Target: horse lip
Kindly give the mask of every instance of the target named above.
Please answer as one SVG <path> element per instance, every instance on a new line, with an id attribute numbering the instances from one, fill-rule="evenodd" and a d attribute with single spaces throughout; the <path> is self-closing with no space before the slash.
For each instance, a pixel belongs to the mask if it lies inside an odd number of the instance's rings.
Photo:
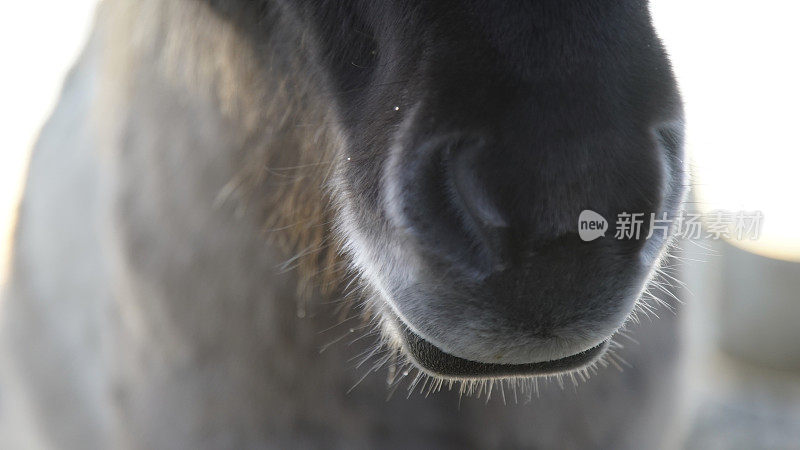
<path id="1" fill-rule="evenodd" d="M 433 375 L 451 379 L 483 379 L 555 375 L 570 372 L 584 368 L 598 360 L 605 352 L 609 345 L 609 339 L 593 347 L 573 355 L 555 360 L 522 364 L 507 364 L 485 363 L 468 360 L 446 353 L 405 327 L 401 327 L 403 345 L 406 351 L 418 366 Z"/>

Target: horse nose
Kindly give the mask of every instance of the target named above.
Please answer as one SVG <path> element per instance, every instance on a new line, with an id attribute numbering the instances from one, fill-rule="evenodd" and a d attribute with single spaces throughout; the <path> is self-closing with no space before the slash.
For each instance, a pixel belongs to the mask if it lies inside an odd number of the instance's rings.
<path id="1" fill-rule="evenodd" d="M 401 232 L 400 251 L 418 263 L 408 286 L 403 285 L 395 296 L 398 311 L 413 325 L 413 331 L 448 353 L 472 361 L 518 364 L 562 358 L 597 347 L 621 325 L 632 309 L 650 269 L 645 256 L 646 224 L 636 239 L 615 239 L 613 235 L 584 242 L 579 235 L 579 216 L 584 209 L 591 209 L 612 223 L 620 211 L 648 213 L 659 206 L 661 160 L 631 146 L 618 150 L 628 158 L 610 158 L 602 145 L 580 141 L 535 141 L 517 136 L 476 138 L 459 135 L 425 140 L 421 145 L 394 146 L 383 182 L 388 192 L 388 218 Z M 484 318 L 484 325 L 461 334 L 449 333 L 477 315 Z M 504 353 L 498 356 L 496 348 L 504 348 Z"/>

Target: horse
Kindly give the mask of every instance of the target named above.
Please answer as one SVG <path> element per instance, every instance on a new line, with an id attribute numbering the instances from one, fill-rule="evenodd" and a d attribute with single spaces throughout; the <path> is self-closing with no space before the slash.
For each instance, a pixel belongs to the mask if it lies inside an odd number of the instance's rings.
<path id="1" fill-rule="evenodd" d="M 104 0 L 98 10 L 94 29 L 34 150 L 16 228 L 11 274 L 3 309 L 2 344 L 3 422 L 16 424 L 16 445 L 64 448 L 474 448 L 651 448 L 676 444 L 681 397 L 679 320 L 671 313 L 637 327 L 637 317 L 653 311 L 645 293 L 668 257 L 670 237 L 649 232 L 626 240 L 608 235 L 589 241 L 580 238 L 578 218 L 586 209 L 611 221 L 625 213 L 673 219 L 684 197 L 683 107 L 667 55 L 655 32 L 645 0 L 539 0 L 501 4 L 483 1 Z"/>

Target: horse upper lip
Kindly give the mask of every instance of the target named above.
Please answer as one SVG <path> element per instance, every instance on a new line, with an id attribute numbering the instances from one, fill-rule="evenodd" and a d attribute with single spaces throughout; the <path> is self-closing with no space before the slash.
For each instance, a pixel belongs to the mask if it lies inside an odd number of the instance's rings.
<path id="1" fill-rule="evenodd" d="M 553 375 L 581 369 L 591 364 L 604 354 L 609 344 L 608 339 L 593 347 L 573 355 L 555 360 L 522 364 L 507 364 L 485 363 L 468 360 L 446 353 L 413 332 L 406 327 L 402 327 L 402 339 L 405 350 L 422 369 L 435 375 L 448 378 L 469 379 L 502 378 L 520 376 L 532 376 Z"/>

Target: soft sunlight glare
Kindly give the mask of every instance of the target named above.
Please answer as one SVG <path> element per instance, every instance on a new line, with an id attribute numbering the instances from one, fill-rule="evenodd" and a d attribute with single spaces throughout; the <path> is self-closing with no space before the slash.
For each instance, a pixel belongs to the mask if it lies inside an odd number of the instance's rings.
<path id="1" fill-rule="evenodd" d="M 656 26 L 669 49 L 685 100 L 687 116 L 687 146 L 694 175 L 694 193 L 702 211 L 761 211 L 764 217 L 759 240 L 730 241 L 735 245 L 769 257 L 800 261 L 800 203 L 797 198 L 800 193 L 800 141 L 796 132 L 800 124 L 800 32 L 797 23 L 800 18 L 800 2 L 788 0 L 743 1 L 721 0 L 655 0 L 651 6 Z"/>

